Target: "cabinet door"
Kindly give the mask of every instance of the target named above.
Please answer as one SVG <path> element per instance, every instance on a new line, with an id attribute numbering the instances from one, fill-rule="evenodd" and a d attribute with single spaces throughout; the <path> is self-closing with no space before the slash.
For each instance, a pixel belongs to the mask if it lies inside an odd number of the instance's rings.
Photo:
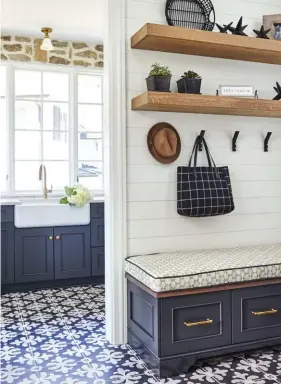
<path id="1" fill-rule="evenodd" d="M 37 281 L 50 280 L 54 279 L 53 245 L 53 228 L 26 228 L 22 229 L 16 229 L 15 234 L 15 280 L 17 283 L 24 282 L 33 282 Z"/>
<path id="2" fill-rule="evenodd" d="M 86 277 L 91 275 L 90 246 L 90 226 L 77 226 L 73 227 L 54 227 L 54 239 L 55 261 L 55 278 L 59 279 L 81 277 Z"/>
<path id="3" fill-rule="evenodd" d="M 104 247 L 96 247 L 91 249 L 92 261 L 92 276 L 104 276 L 105 274 L 105 262 Z"/>
<path id="4" fill-rule="evenodd" d="M 91 246 L 94 247 L 103 247 L 104 245 L 104 218 L 97 218 L 91 220 Z"/>
<path id="5" fill-rule="evenodd" d="M 1 223 L 1 280 L 2 284 L 7 284 L 14 283 L 14 227 L 13 223 Z"/>

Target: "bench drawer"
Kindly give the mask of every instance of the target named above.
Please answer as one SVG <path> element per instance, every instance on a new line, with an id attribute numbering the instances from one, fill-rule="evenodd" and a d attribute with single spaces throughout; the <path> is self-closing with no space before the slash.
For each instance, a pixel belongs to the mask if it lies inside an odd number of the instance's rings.
<path id="1" fill-rule="evenodd" d="M 281 335 L 281 285 L 269 285 L 271 286 L 258 287 L 233 291 L 233 343 L 237 343 L 265 339 L 274 338 Z"/>
<path id="2" fill-rule="evenodd" d="M 10 206 L 6 205 L 7 206 L 3 205 L 5 206 L 1 206 L 1 222 L 6 223 L 10 222 L 11 223 L 15 222 L 14 221 L 14 206 Z"/>
<path id="3" fill-rule="evenodd" d="M 217 292 L 215 293 L 194 295 L 161 299 L 161 356 L 167 356 L 176 354 L 187 353 L 227 345 L 231 343 L 231 320 L 230 316 L 231 304 L 231 297 L 230 292 Z"/>

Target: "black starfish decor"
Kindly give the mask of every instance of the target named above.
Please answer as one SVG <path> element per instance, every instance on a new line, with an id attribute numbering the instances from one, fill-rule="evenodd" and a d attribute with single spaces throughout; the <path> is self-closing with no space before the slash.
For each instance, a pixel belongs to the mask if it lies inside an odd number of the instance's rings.
<path id="1" fill-rule="evenodd" d="M 267 36 L 268 34 L 271 30 L 272 29 L 265 30 L 263 25 L 262 25 L 260 30 L 253 30 L 257 36 L 257 38 L 267 39 L 271 39 Z"/>
<path id="2" fill-rule="evenodd" d="M 243 26 L 243 18 L 242 15 L 238 22 L 235 28 L 231 26 L 230 25 L 229 29 L 233 35 L 247 36 L 244 31 L 248 25 Z"/>
<path id="3" fill-rule="evenodd" d="M 277 94 L 273 100 L 281 100 L 281 87 L 279 83 L 277 81 L 276 83 L 276 87 L 274 87 L 274 89 L 277 93 Z"/>
<path id="4" fill-rule="evenodd" d="M 221 34 L 222 33 L 227 34 L 227 33 L 229 29 L 233 23 L 232 21 L 231 23 L 230 23 L 227 25 L 224 24 L 223 27 L 221 25 L 217 24 L 216 25 L 218 28 Z"/>

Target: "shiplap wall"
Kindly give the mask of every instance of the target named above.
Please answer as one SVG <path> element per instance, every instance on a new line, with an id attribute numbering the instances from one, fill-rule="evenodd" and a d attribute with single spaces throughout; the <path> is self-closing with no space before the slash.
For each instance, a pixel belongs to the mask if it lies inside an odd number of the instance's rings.
<path id="1" fill-rule="evenodd" d="M 152 62 L 156 61 L 169 66 L 173 73 L 172 90 L 176 90 L 176 81 L 185 70 L 193 69 L 203 77 L 202 88 L 203 94 L 214 94 L 219 84 L 255 85 L 259 92 L 260 98 L 273 98 L 275 94 L 273 87 L 277 80 L 281 81 L 281 66 L 166 53 L 135 50 L 130 49 L 130 36 L 147 22 L 166 23 L 164 14 L 165 0 L 127 0 L 126 30 L 127 42 L 126 60 L 127 84 L 127 160 L 128 172 L 127 179 L 128 201 L 128 255 L 179 250 L 273 243 L 281 241 L 281 119 L 275 119 L 151 112 L 137 112 L 130 109 L 131 98 L 146 90 L 145 78 L 148 74 Z M 231 174 L 236 209 L 231 215 L 209 218 L 183 218 L 176 213 L 176 169 L 178 165 L 187 164 L 195 137 L 202 129 L 206 129 L 206 137 L 212 153 L 218 165 L 229 165 Z M 213 0 L 216 13 L 216 21 L 220 24 L 227 24 L 232 21 L 236 24 L 240 16 L 244 15 L 244 23 L 248 24 L 247 33 L 253 35 L 252 28 L 259 29 L 264 14 L 281 14 L 281 0 Z M 147 133 L 151 126 L 162 121 L 167 122 L 175 126 L 181 136 L 182 144 L 182 151 L 178 160 L 171 165 L 162 165 L 155 161 L 147 149 L 146 140 Z M 268 130 L 273 132 L 269 153 L 263 153 L 263 141 Z M 235 130 L 240 130 L 237 153 L 231 151 L 231 139 Z"/>

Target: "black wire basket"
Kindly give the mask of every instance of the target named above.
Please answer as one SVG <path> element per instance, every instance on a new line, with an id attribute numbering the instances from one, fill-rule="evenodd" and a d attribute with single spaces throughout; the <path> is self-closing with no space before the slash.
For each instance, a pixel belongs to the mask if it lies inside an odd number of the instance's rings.
<path id="1" fill-rule="evenodd" d="M 215 11 L 212 2 L 209 0 L 167 0 L 166 5 L 165 12 L 166 18 L 168 25 L 177 26 L 193 29 L 197 29 L 201 30 L 212 31 L 215 25 Z"/>

